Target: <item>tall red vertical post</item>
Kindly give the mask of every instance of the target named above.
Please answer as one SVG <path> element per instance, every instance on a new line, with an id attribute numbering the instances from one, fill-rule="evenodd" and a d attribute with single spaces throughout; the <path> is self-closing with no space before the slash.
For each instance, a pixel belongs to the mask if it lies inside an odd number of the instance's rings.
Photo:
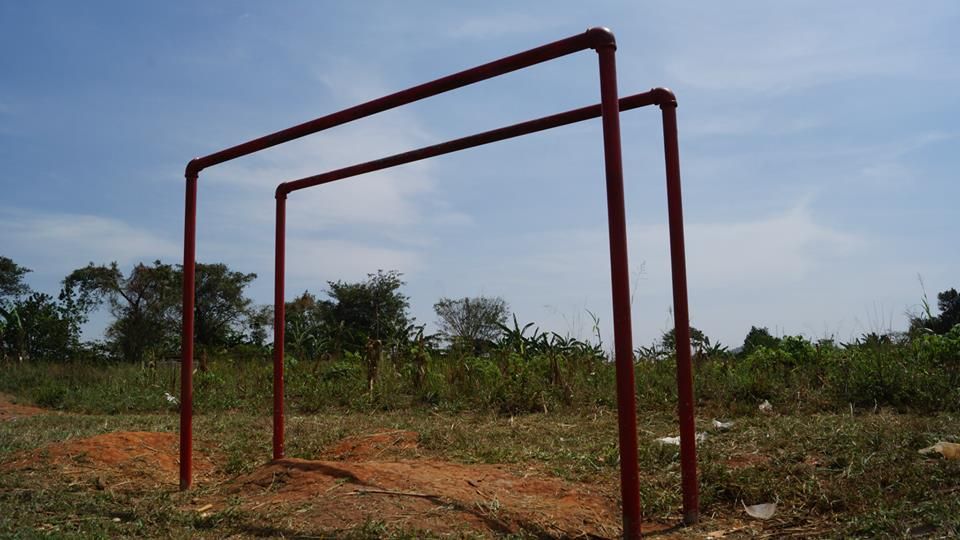
<path id="1" fill-rule="evenodd" d="M 281 459 L 284 455 L 284 362 L 285 324 L 284 276 L 285 270 L 285 211 L 287 194 L 278 189 L 276 195 L 276 228 L 275 251 L 275 284 L 273 372 L 273 459 Z"/>
<path id="2" fill-rule="evenodd" d="M 636 408 L 633 356 L 627 242 L 619 117 L 619 108 L 615 56 L 616 44 L 612 41 L 597 48 L 599 59 L 602 123 L 608 214 L 614 333 L 614 350 L 616 366 L 621 484 L 623 511 L 623 539 L 640 538 L 640 514 Z"/>
<path id="3" fill-rule="evenodd" d="M 198 175 L 187 173 L 186 178 L 185 203 L 183 276 L 182 311 L 181 376 L 180 420 L 180 458 L 179 477 L 181 490 L 189 489 L 192 482 L 192 419 L 193 397 L 192 379 L 193 363 L 195 264 L 197 183 Z"/>
<path id="4" fill-rule="evenodd" d="M 689 318 L 688 306 L 679 157 L 676 111 L 677 105 L 675 99 L 660 103 L 663 121 L 670 245 L 672 273 L 678 395 L 678 410 L 681 444 L 680 452 L 683 501 L 683 519 L 685 524 L 697 523 L 699 515 L 696 446 Z"/>

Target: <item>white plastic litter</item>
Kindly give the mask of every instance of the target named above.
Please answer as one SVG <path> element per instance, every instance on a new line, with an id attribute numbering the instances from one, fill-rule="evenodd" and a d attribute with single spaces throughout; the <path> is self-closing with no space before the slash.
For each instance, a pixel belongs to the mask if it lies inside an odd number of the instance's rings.
<path id="1" fill-rule="evenodd" d="M 680 446 L 680 439 L 679 435 L 674 437 L 662 437 L 655 440 L 663 445 L 669 445 Z M 701 432 L 696 434 L 696 441 L 699 443 L 705 442 L 707 435 L 705 432 Z"/>
<path id="2" fill-rule="evenodd" d="M 759 406 L 759 410 L 765 412 L 770 412 L 774 409 L 772 405 L 768 400 L 764 400 Z"/>
<path id="3" fill-rule="evenodd" d="M 777 503 L 766 503 L 748 506 L 742 503 L 747 514 L 754 518 L 764 520 L 770 519 L 775 513 L 777 509 Z"/>
<path id="4" fill-rule="evenodd" d="M 655 440 L 664 445 L 680 445 L 680 439 L 679 435 L 674 437 L 662 437 Z"/>
<path id="5" fill-rule="evenodd" d="M 714 428 L 720 431 L 725 431 L 731 429 L 735 423 L 732 421 L 724 422 L 716 419 L 714 419 L 712 423 Z"/>
<path id="6" fill-rule="evenodd" d="M 166 392 L 165 391 L 164 396 L 168 403 L 173 404 L 177 404 L 179 403 L 177 398 L 169 393 L 170 392 Z"/>

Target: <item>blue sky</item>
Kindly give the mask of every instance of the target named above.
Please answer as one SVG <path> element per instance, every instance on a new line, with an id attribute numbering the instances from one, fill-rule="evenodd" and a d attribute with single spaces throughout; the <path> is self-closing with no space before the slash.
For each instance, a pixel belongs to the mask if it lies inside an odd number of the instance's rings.
<path id="1" fill-rule="evenodd" d="M 902 328 L 921 299 L 920 275 L 929 295 L 960 284 L 960 251 L 954 214 L 960 195 L 960 68 L 960 3 L 943 2 L 746 2 L 657 4 L 634 2 L 285 2 L 0 2 L 0 253 L 34 270 L 28 281 L 34 288 L 54 293 L 65 273 L 88 262 L 118 261 L 126 270 L 139 261 L 181 262 L 184 164 L 190 159 L 409 86 L 603 24 L 617 33 L 620 94 L 668 85 L 678 94 L 692 323 L 723 343 L 738 346 L 751 325 L 765 325 L 778 333 L 847 339 L 862 332 Z M 598 314 L 605 338 L 611 333 L 600 122 L 593 121 L 292 194 L 289 205 L 287 292 L 321 291 L 328 279 L 358 280 L 378 268 L 402 270 L 416 318 L 433 323 L 432 304 L 441 296 L 501 295 L 521 319 L 564 334 L 589 335 L 587 308 Z M 200 183 L 198 259 L 260 274 L 250 293 L 259 303 L 271 302 L 273 189 L 283 181 L 594 102 L 599 99 L 595 53 L 586 52 L 437 97 L 205 171 Z M 647 344 L 672 325 L 661 134 L 655 108 L 624 113 L 622 125 L 636 344 Z M 87 330 L 95 338 L 106 319 L 101 313 Z"/>

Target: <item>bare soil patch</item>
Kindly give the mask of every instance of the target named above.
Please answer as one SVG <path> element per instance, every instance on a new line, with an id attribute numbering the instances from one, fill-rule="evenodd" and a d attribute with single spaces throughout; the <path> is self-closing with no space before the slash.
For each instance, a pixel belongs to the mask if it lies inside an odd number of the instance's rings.
<path id="1" fill-rule="evenodd" d="M 422 529 L 442 534 L 468 531 L 510 533 L 526 530 L 561 537 L 614 537 L 618 535 L 620 518 L 616 496 L 600 486 L 567 483 L 555 478 L 545 477 L 532 470 L 514 470 L 498 465 L 468 465 L 432 460 L 373 461 L 316 461 L 297 459 L 276 460 L 232 482 L 226 492 L 242 497 L 246 509 L 289 504 L 315 506 L 320 511 L 301 514 L 303 525 L 324 530 L 332 530 L 373 520 L 382 521 L 392 526 Z"/>
<path id="2" fill-rule="evenodd" d="M 50 411 L 41 408 L 15 403 L 13 398 L 4 394 L 0 394 L 0 421 L 11 421 L 19 418 L 43 414 L 50 414 Z"/>
<path id="3" fill-rule="evenodd" d="M 419 435 L 416 431 L 395 430 L 367 435 L 350 437 L 343 439 L 325 451 L 323 456 L 338 460 L 345 460 L 360 461 L 378 459 L 397 454 L 402 454 L 406 451 L 414 451 L 418 449 Z"/>
<path id="4" fill-rule="evenodd" d="M 75 439 L 54 443 L 20 455 L 3 465 L 3 469 L 15 469 L 42 473 L 52 468 L 75 481 L 90 481 L 97 489 L 120 488 L 126 490 L 137 490 L 161 487 L 177 486 L 179 482 L 179 440 L 177 434 L 152 432 L 112 432 L 87 438 Z M 213 463 L 198 451 L 194 458 L 194 475 L 200 481 L 211 476 L 214 470 Z"/>
<path id="5" fill-rule="evenodd" d="M 532 467 L 458 463 L 429 459 L 396 459 L 387 457 L 392 451 L 407 455 L 417 447 L 418 433 L 410 431 L 388 431 L 341 440 L 322 453 L 324 460 L 286 459 L 272 461 L 250 473 L 225 481 L 208 455 L 198 451 L 194 457 L 196 485 L 216 480 L 215 487 L 182 509 L 210 515 L 233 507 L 254 518 L 257 523 L 280 535 L 310 533 L 334 534 L 375 521 L 390 528 L 429 531 L 434 534 L 471 534 L 490 535 L 525 532 L 542 537 L 569 538 L 617 538 L 620 532 L 618 493 L 615 485 L 566 482 Z M 51 469 L 75 486 L 133 492 L 159 488 L 173 490 L 178 482 L 178 436 L 172 433 L 123 431 L 54 443 L 20 454 L 1 466 L 0 470 L 21 470 L 51 479 Z M 643 524 L 646 533 L 668 528 L 665 524 Z"/>
<path id="6" fill-rule="evenodd" d="M 558 538 L 614 538 L 619 536 L 621 519 L 616 486 L 567 482 L 544 474 L 536 469 L 487 464 L 463 464 L 431 459 L 386 459 L 393 454 L 408 455 L 417 449 L 419 434 L 412 431 L 390 431 L 342 439 L 323 452 L 324 460 L 284 459 L 271 462 L 249 474 L 235 478 L 224 487 L 223 496 L 242 499 L 241 509 L 249 511 L 288 509 L 297 530 L 332 531 L 351 528 L 370 521 L 382 522 L 389 527 L 426 530 L 436 534 L 487 534 L 527 532 Z M 644 524 L 647 532 L 665 529 L 665 524 Z"/>

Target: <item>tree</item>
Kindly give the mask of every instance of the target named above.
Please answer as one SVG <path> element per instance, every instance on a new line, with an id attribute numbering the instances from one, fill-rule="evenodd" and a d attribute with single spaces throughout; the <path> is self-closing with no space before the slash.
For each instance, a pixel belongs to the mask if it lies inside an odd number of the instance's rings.
<path id="1" fill-rule="evenodd" d="M 441 334 L 454 345 L 461 344 L 467 346 L 476 351 L 485 344 L 496 340 L 502 332 L 501 327 L 506 323 L 509 310 L 509 306 L 503 298 L 479 296 L 481 297 L 453 299 L 443 297 L 432 307 L 439 318 L 437 322 Z"/>
<path id="2" fill-rule="evenodd" d="M 285 319 L 285 345 L 289 353 L 300 359 L 307 360 L 315 360 L 326 348 L 330 336 L 326 325 L 329 302 L 318 301 L 316 297 L 308 291 L 286 304 Z"/>
<path id="3" fill-rule="evenodd" d="M 31 270 L 14 263 L 10 258 L 0 257 L 0 345 L 2 356 L 14 356 L 22 360 L 28 358 L 54 360 L 71 359 L 80 348 L 81 325 L 87 321 L 87 315 L 94 305 L 84 292 L 78 292 L 69 280 L 64 280 L 62 288 L 57 298 L 44 293 L 29 293 L 29 288 L 23 282 L 23 276 Z"/>
<path id="4" fill-rule="evenodd" d="M 32 271 L 28 268 L 16 264 L 12 259 L 4 256 L 0 256 L 0 300 L 9 299 L 15 299 L 28 293 L 30 288 L 22 281 L 25 274 Z"/>
<path id="5" fill-rule="evenodd" d="M 48 294 L 36 292 L 16 303 L 16 309 L 22 323 L 21 354 L 30 359 L 67 361 L 79 344 L 79 331 L 77 326 L 73 324 L 58 302 Z"/>
<path id="6" fill-rule="evenodd" d="M 243 331 L 243 324 L 249 313 L 252 302 L 244 293 L 245 288 L 257 277 L 255 273 L 246 273 L 231 271 L 224 263 L 216 264 L 196 264 L 195 318 L 194 327 L 195 341 L 201 353 L 201 364 L 205 367 L 205 355 L 211 350 L 231 344 Z M 178 268 L 176 272 L 178 282 L 182 281 L 182 271 Z"/>
<path id="7" fill-rule="evenodd" d="M 107 329 L 107 334 L 120 356 L 129 361 L 139 361 L 150 355 L 166 355 L 174 353 L 180 346 L 181 316 L 182 268 L 158 261 L 151 266 L 140 263 L 135 266 L 128 276 L 124 277 L 115 262 L 107 266 L 90 264 L 71 273 L 65 281 L 76 293 L 77 302 L 86 305 L 94 305 L 106 298 L 115 320 Z M 234 343 L 243 332 L 252 303 L 244 294 L 244 290 L 257 275 L 231 271 L 225 264 L 196 264 L 196 281 L 194 335 L 200 357 L 201 370 L 206 368 L 206 356 L 210 350 Z"/>
<path id="8" fill-rule="evenodd" d="M 255 306 L 248 310 L 243 323 L 246 342 L 251 345 L 258 347 L 265 347 L 270 337 L 273 323 L 274 309 L 273 305 L 262 305 Z"/>
<path id="9" fill-rule="evenodd" d="M 924 296 L 924 302 L 925 312 L 918 316 L 911 316 L 910 326 L 912 333 L 922 329 L 941 335 L 950 331 L 955 325 L 960 324 L 960 293 L 955 289 L 950 289 L 937 294 L 939 315 L 933 316 Z"/>
<path id="10" fill-rule="evenodd" d="M 401 280 L 402 274 L 396 271 L 378 271 L 374 274 L 368 274 L 366 282 L 348 283 L 342 281 L 328 282 L 329 287 L 327 293 L 331 300 L 322 302 L 322 311 L 327 334 L 334 344 L 339 345 L 340 349 L 357 353 L 365 351 L 370 340 L 380 341 L 385 347 L 395 348 L 405 335 L 410 322 L 408 314 L 409 299 L 399 291 L 405 283 Z"/>
<path id="11" fill-rule="evenodd" d="M 25 335 L 21 317 L 17 309 L 16 303 L 19 297 L 28 293 L 30 288 L 23 282 L 24 275 L 32 270 L 25 267 L 20 266 L 8 257 L 0 256 L 0 358 L 12 356 L 22 359 L 26 351 Z"/>
<path id="12" fill-rule="evenodd" d="M 691 325 L 690 330 L 690 340 L 692 348 L 696 350 L 704 350 L 710 348 L 710 340 L 704 333 Z M 662 335 L 660 344 L 663 349 L 669 352 L 675 351 L 676 348 L 675 329 L 671 329 Z"/>
<path id="13" fill-rule="evenodd" d="M 73 288 L 90 299 L 107 301 L 114 320 L 107 329 L 106 334 L 113 348 L 120 357 L 129 361 L 143 360 L 148 354 L 169 354 L 176 350 L 178 294 L 180 281 L 175 267 L 156 260 L 151 267 L 139 262 L 126 277 L 119 271 L 116 261 L 107 266 L 92 263 L 71 273 L 65 281 L 72 284 Z"/>
<path id="14" fill-rule="evenodd" d="M 761 346 L 770 349 L 775 349 L 779 346 L 780 340 L 770 334 L 769 330 L 765 327 L 761 327 L 751 326 L 750 330 L 746 336 L 740 354 L 746 357 Z"/>
<path id="15" fill-rule="evenodd" d="M 22 361 L 25 353 L 26 345 L 26 338 L 23 325 L 18 311 L 15 305 L 8 305 L 0 304 L 0 359 L 16 358 Z"/>

